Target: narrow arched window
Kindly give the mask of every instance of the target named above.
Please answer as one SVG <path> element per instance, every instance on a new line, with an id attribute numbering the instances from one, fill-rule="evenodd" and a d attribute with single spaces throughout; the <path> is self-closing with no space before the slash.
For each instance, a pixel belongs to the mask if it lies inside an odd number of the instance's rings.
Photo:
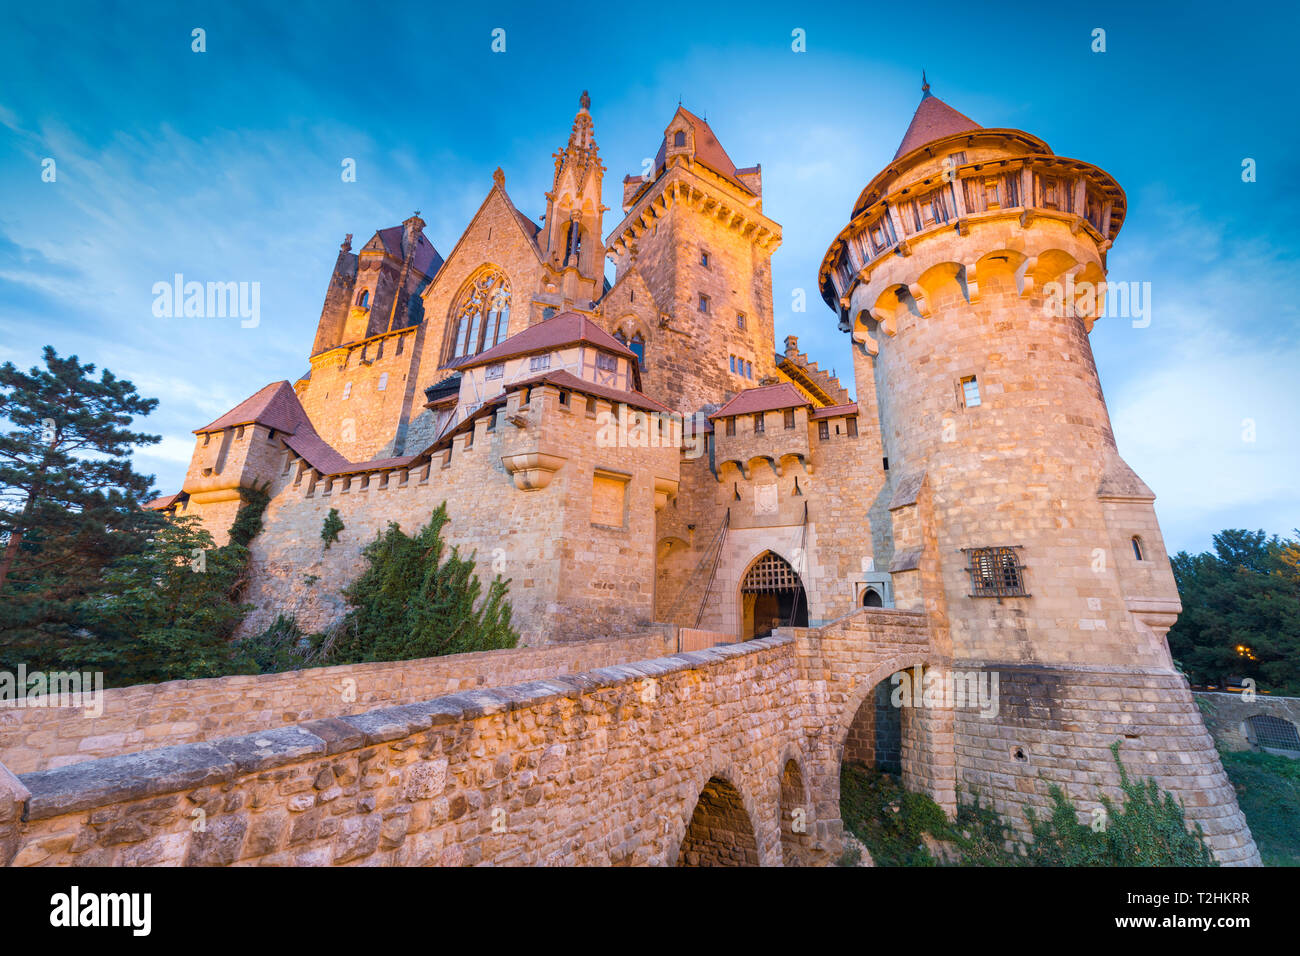
<path id="1" fill-rule="evenodd" d="M 357 305 L 360 307 L 368 307 L 369 303 L 369 290 L 362 290 L 357 299 Z"/>
<path id="2" fill-rule="evenodd" d="M 1133 550 L 1136 560 L 1141 561 L 1145 560 L 1142 544 L 1141 540 L 1139 536 L 1134 536 L 1131 540 Z"/>
<path id="3" fill-rule="evenodd" d="M 452 312 L 452 336 L 449 348 L 448 361 L 475 355 L 504 341 L 508 334 L 510 302 L 510 288 L 504 275 L 499 269 L 487 268 L 475 275 L 463 290 Z"/>
<path id="4" fill-rule="evenodd" d="M 637 332 L 628 344 L 629 348 L 637 355 L 638 364 L 641 369 L 645 369 L 645 341 L 641 334 Z"/>
<path id="5" fill-rule="evenodd" d="M 566 264 L 580 255 L 581 249 L 581 231 L 578 222 L 571 222 L 569 226 L 566 243 L 565 260 Z"/>

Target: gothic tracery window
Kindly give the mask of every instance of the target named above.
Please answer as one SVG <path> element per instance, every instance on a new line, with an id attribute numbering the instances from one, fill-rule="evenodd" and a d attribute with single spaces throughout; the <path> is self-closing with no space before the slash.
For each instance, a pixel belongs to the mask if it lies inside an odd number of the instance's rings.
<path id="1" fill-rule="evenodd" d="M 509 285 L 503 273 L 494 267 L 482 271 L 470 281 L 453 311 L 453 337 L 450 347 L 449 359 L 454 360 L 475 355 L 504 341 L 508 333 L 510 298 Z"/>

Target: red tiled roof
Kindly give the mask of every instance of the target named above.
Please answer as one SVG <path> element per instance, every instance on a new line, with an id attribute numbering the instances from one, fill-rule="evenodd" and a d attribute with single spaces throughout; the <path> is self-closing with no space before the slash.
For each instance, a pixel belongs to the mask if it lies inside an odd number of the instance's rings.
<path id="1" fill-rule="evenodd" d="M 925 92 L 899 147 L 893 158 L 895 160 L 933 141 L 958 133 L 977 130 L 983 127 L 927 91 Z"/>
<path id="2" fill-rule="evenodd" d="M 514 391 L 523 388 L 545 383 L 587 394 L 651 411 L 671 413 L 671 409 L 641 392 L 633 390 L 622 390 L 590 382 L 564 370 L 558 370 L 541 374 L 533 378 L 511 383 L 507 387 L 507 391 Z"/>
<path id="3" fill-rule="evenodd" d="M 292 433 L 308 420 L 293 388 L 286 380 L 266 386 L 208 425 L 194 430 L 195 434 L 220 430 L 232 426 L 256 423 L 278 431 Z"/>
<path id="4" fill-rule="evenodd" d="M 532 326 L 508 338 L 503 342 L 479 354 L 465 358 L 454 364 L 455 368 L 466 369 L 534 352 L 548 351 L 582 342 L 588 342 L 604 350 L 636 360 L 635 354 L 597 324 L 579 313 L 566 312 Z"/>
<path id="5" fill-rule="evenodd" d="M 259 424 L 281 433 L 286 445 L 315 469 L 325 475 L 343 474 L 401 466 L 410 462 L 414 457 L 376 459 L 354 464 L 319 436 L 312 425 L 292 387 L 287 381 L 268 385 L 212 423 L 195 431 L 196 434 L 247 424 Z"/>
<path id="6" fill-rule="evenodd" d="M 183 497 L 188 497 L 183 491 L 173 494 L 159 497 L 144 503 L 142 507 L 149 510 L 164 510 L 175 504 Z"/>
<path id="7" fill-rule="evenodd" d="M 859 409 L 856 402 L 852 402 L 845 404 L 832 406 L 815 409 L 809 417 L 814 420 L 858 414 Z"/>
<path id="8" fill-rule="evenodd" d="M 693 128 L 694 134 L 694 158 L 747 192 L 753 192 L 737 177 L 739 172 L 707 122 L 679 105 L 677 112 L 684 116 Z M 656 155 L 655 162 L 656 171 L 662 168 L 666 162 L 667 148 L 667 140 L 665 136 Z M 745 170 L 747 172 L 756 171 L 755 167 Z"/>
<path id="9" fill-rule="evenodd" d="M 742 391 L 716 411 L 709 415 L 710 419 L 809 405 L 813 403 L 789 383 L 780 383 L 775 385 L 763 386 Z"/>

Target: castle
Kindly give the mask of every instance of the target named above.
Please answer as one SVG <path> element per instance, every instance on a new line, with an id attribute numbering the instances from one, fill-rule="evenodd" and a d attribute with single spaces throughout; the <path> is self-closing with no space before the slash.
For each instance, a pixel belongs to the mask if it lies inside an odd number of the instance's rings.
<path id="1" fill-rule="evenodd" d="M 1222 858 L 1258 859 L 1164 638 L 1181 608 L 1148 488 L 1118 455 L 1088 338 L 1096 313 L 1050 310 L 1052 283 L 1099 288 L 1127 207 L 1123 189 L 1097 166 L 1059 156 L 1030 132 L 979 126 L 926 89 L 894 158 L 864 189 L 821 264 L 818 288 L 850 341 L 854 394 L 800 351 L 793 335 L 776 352 L 770 263 L 782 228 L 763 213 L 762 168 L 736 166 L 706 121 L 679 107 L 664 130 L 650 174 L 623 177 L 621 217 L 604 238 L 603 167 L 585 92 L 537 224 L 515 208 L 501 169 L 469 226 L 445 258 L 427 238 L 419 215 L 377 233 L 356 253 L 345 239 L 330 279 L 305 375 L 268 386 L 201 429 L 182 490 L 152 506 L 198 517 L 221 544 L 246 487 L 270 488 L 264 529 L 253 542 L 250 631 L 291 613 L 306 630 L 328 627 L 345 613 L 340 591 L 360 572 L 360 551 L 391 520 L 414 532 L 445 499 L 451 519 L 444 533 L 486 573 L 509 577 L 515 625 L 528 646 L 632 635 L 657 622 L 747 641 L 781 630 L 825 627 L 864 607 L 923 612 L 932 660 L 1001 675 L 1004 714 L 996 720 L 959 720 L 934 762 L 950 769 L 940 800 L 950 806 L 954 781 L 982 783 L 1003 805 L 1023 803 L 1027 779 L 1045 768 L 1081 783 L 1104 765 L 1072 765 L 1069 741 L 1100 741 L 1099 723 L 1134 725 L 1124 744 L 1150 763 L 1188 764 L 1178 796 L 1191 806 L 1218 805 L 1202 817 Z M 872 757 L 884 711 L 865 706 L 846 740 Z M 1179 729 L 1145 741 L 1146 718 L 1172 707 Z M 329 549 L 320 530 L 333 509 L 345 528 Z M 1024 727 L 1045 727 L 1041 751 L 1022 744 Z M 1182 732 L 1196 741 L 1194 759 L 1176 750 Z"/>

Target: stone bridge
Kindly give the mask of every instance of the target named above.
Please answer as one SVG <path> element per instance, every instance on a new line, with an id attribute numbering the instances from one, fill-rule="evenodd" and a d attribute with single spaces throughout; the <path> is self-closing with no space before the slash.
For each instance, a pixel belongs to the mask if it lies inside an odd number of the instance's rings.
<path id="1" fill-rule="evenodd" d="M 1023 833 L 1025 806 L 1047 806 L 1049 785 L 1060 784 L 1083 812 L 1095 806 L 1102 787 L 1115 797 L 1118 778 L 1109 746 L 1120 741 L 1128 765 L 1180 798 L 1222 863 L 1251 863 L 1259 859 L 1185 682 L 1170 673 L 1009 663 L 983 665 L 1001 677 L 999 713 L 930 704 L 893 709 L 881 695 L 897 671 L 942 675 L 953 666 L 937 649 L 945 637 L 921 612 L 867 607 L 820 628 L 787 628 L 760 640 L 677 653 L 677 634 L 656 626 L 625 638 L 384 664 L 370 664 L 109 690 L 95 720 L 71 709 L 0 710 L 0 864 L 187 865 L 274 864 L 520 865 L 826 864 L 836 861 L 845 842 L 838 809 L 842 761 L 897 767 L 907 788 L 928 793 L 951 815 L 959 786 L 979 789 Z"/>
<path id="2" fill-rule="evenodd" d="M 332 714 L 338 694 L 321 694 L 311 719 L 275 726 L 255 700 L 237 715 L 205 720 L 183 707 L 186 696 L 211 703 L 213 680 L 170 686 L 172 697 L 155 715 L 181 743 L 74 762 L 13 774 L 0 767 L 0 859 L 12 865 L 289 864 L 541 864 L 809 864 L 833 862 L 842 848 L 838 770 L 856 716 L 879 682 L 902 668 L 933 664 L 924 614 L 867 608 L 821 629 L 785 629 L 770 638 L 413 700 L 351 714 Z M 952 717 L 938 712 L 910 720 L 901 755 L 905 777 L 950 808 L 954 806 Z M 490 657 L 496 675 L 538 667 L 538 654 L 571 656 L 596 653 L 590 647 L 462 655 L 461 669 Z M 51 711 L 34 725 L 27 720 L 22 751 L 0 749 L 5 763 L 32 762 L 35 732 L 70 738 L 70 716 Z M 391 664 L 301 672 L 296 678 L 325 688 Z M 222 680 L 272 688 L 282 687 L 288 675 Z M 629 654 L 668 640 L 654 634 L 623 644 Z M 95 741 L 94 751 L 134 738 Z M 609 641 L 598 652 L 616 655 L 619 642 Z"/>

